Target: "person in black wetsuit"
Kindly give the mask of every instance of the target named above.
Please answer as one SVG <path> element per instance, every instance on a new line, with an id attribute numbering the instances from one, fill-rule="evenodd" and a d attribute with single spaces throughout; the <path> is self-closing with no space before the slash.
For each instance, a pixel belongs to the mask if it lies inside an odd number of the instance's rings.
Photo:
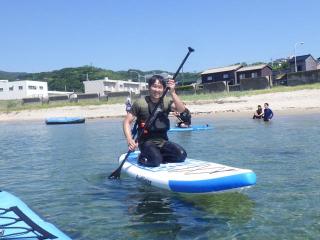
<path id="1" fill-rule="evenodd" d="M 179 113 L 180 112 L 175 112 L 173 113 L 177 118 L 179 121 L 176 125 L 181 128 L 186 128 L 191 127 L 191 114 L 189 110 L 190 109 L 185 108 L 185 110 L 183 112 Z"/>
<path id="2" fill-rule="evenodd" d="M 258 105 L 258 107 L 253 116 L 253 119 L 261 119 L 263 116 L 263 110 L 261 106 L 262 105 Z"/>
<path id="3" fill-rule="evenodd" d="M 170 122 L 168 117 L 169 113 L 175 111 L 182 112 L 186 109 L 175 91 L 175 82 L 173 79 L 169 79 L 167 84 L 163 77 L 159 75 L 153 75 L 148 81 L 149 91 L 149 95 L 144 98 L 139 99 L 135 101 L 126 116 L 123 123 L 123 129 L 128 145 L 130 151 L 133 151 L 138 146 L 141 152 L 138 159 L 139 164 L 150 167 L 158 167 L 161 163 L 176 162 L 182 162 L 186 159 L 187 155 L 186 151 L 179 144 L 169 141 L 168 138 L 167 133 L 170 128 Z M 136 119 L 138 126 L 138 135 L 141 136 L 138 140 L 138 145 L 133 138 L 130 127 L 135 119 Z M 154 123 L 146 129 L 144 128 L 147 118 L 148 120 L 156 105 L 157 105 L 161 99 L 161 101 L 159 106 L 158 106 L 154 115 Z M 172 99 L 166 98 L 160 99 L 167 86 L 169 89 L 169 93 Z"/>

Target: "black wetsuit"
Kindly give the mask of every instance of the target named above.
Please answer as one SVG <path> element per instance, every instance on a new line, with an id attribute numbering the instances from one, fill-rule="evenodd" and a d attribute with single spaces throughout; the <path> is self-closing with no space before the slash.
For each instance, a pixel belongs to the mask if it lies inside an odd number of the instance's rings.
<path id="1" fill-rule="evenodd" d="M 180 113 L 178 119 L 181 121 L 178 124 L 179 128 L 182 123 L 188 126 L 192 125 L 191 124 L 191 114 L 190 112 L 186 107 L 184 111 Z"/>
<path id="2" fill-rule="evenodd" d="M 139 148 L 141 152 L 138 160 L 140 164 L 151 167 L 158 167 L 161 163 L 174 162 L 183 162 L 187 156 L 186 151 L 179 145 L 168 140 L 167 132 L 170 128 L 170 122 L 168 116 L 171 110 L 171 106 L 172 102 L 165 99 L 159 106 L 159 107 L 155 113 L 155 119 L 154 123 L 148 129 L 144 129 L 144 132 L 141 136 L 139 140 Z M 133 115 L 137 117 L 138 125 L 138 131 L 139 137 L 144 126 L 144 124 L 151 114 L 156 104 L 152 102 L 149 96 L 146 97 L 135 102 L 132 106 L 130 111 Z"/>
<path id="3" fill-rule="evenodd" d="M 262 117 L 261 112 L 262 114 L 262 109 L 263 108 L 259 109 L 256 110 L 256 114 L 254 114 L 253 119 L 261 119 Z"/>

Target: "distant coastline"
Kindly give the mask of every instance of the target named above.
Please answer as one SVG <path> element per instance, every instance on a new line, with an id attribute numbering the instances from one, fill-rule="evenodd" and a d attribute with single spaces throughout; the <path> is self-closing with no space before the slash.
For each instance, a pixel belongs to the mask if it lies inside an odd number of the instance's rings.
<path id="1" fill-rule="evenodd" d="M 276 113 L 286 114 L 295 113 L 320 113 L 320 89 L 307 89 L 305 90 L 301 90 L 289 92 L 279 92 L 262 94 L 250 96 L 234 97 L 228 97 L 215 100 L 207 100 L 187 101 L 186 103 L 194 117 L 206 115 L 222 115 L 226 114 L 230 115 L 238 113 L 239 114 L 251 115 L 255 111 L 258 104 L 263 105 L 263 103 L 268 102 L 272 110 Z M 16 111 L 7 113 L 3 112 L 0 112 L 0 121 L 16 121 L 39 120 L 43 120 L 48 117 L 62 117 L 75 116 L 84 117 L 88 119 L 109 118 L 115 118 L 124 117 L 126 113 L 124 104 L 107 104 L 105 105 L 71 106 L 65 106 L 65 107 L 31 110 Z"/>

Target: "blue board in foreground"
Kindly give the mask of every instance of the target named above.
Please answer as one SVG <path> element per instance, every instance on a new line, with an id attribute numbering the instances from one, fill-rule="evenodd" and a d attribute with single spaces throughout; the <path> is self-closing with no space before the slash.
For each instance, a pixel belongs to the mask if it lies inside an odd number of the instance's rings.
<path id="1" fill-rule="evenodd" d="M 207 125 L 192 125 L 191 127 L 185 128 L 176 127 L 170 128 L 169 132 L 179 132 L 194 131 L 209 130 L 214 129 L 211 126 Z"/>
<path id="2" fill-rule="evenodd" d="M 195 193 L 202 194 L 223 192 L 224 191 L 237 190 L 254 185 L 256 182 L 256 174 L 251 170 L 237 168 L 215 163 L 187 158 L 184 163 L 172 163 L 162 164 L 158 167 L 147 167 L 137 164 L 137 159 L 140 152 L 137 151 L 130 154 L 122 169 L 123 172 L 132 177 L 149 185 L 169 190 L 174 192 L 185 193 Z M 126 154 L 122 154 L 119 159 L 119 163 L 121 163 Z"/>
<path id="3" fill-rule="evenodd" d="M 51 117 L 46 119 L 45 121 L 47 125 L 60 124 L 76 124 L 83 123 L 85 122 L 85 118 L 79 117 Z"/>
<path id="4" fill-rule="evenodd" d="M 29 239 L 33 240 L 37 239 L 49 239 L 72 240 L 52 224 L 44 221 L 23 202 L 18 198 L 11 194 L 5 191 L 0 191 L 0 239 Z"/>

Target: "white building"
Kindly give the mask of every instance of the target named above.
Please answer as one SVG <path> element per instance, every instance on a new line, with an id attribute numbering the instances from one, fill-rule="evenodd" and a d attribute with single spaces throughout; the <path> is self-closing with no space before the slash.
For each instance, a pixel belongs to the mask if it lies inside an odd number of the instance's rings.
<path id="1" fill-rule="evenodd" d="M 147 84 L 143 82 L 136 82 L 117 80 L 110 80 L 106 77 L 105 79 L 99 80 L 84 81 L 83 83 L 84 85 L 85 93 L 99 93 L 101 97 L 102 96 L 106 96 L 108 92 L 130 92 L 134 93 L 139 94 L 141 90 L 145 90 L 147 86 Z"/>
<path id="2" fill-rule="evenodd" d="M 47 82 L 32 81 L 30 80 L 16 81 L 0 80 L 0 100 L 11 100 L 15 99 L 32 98 L 36 97 L 43 98 L 47 98 L 48 96 L 48 89 Z"/>

